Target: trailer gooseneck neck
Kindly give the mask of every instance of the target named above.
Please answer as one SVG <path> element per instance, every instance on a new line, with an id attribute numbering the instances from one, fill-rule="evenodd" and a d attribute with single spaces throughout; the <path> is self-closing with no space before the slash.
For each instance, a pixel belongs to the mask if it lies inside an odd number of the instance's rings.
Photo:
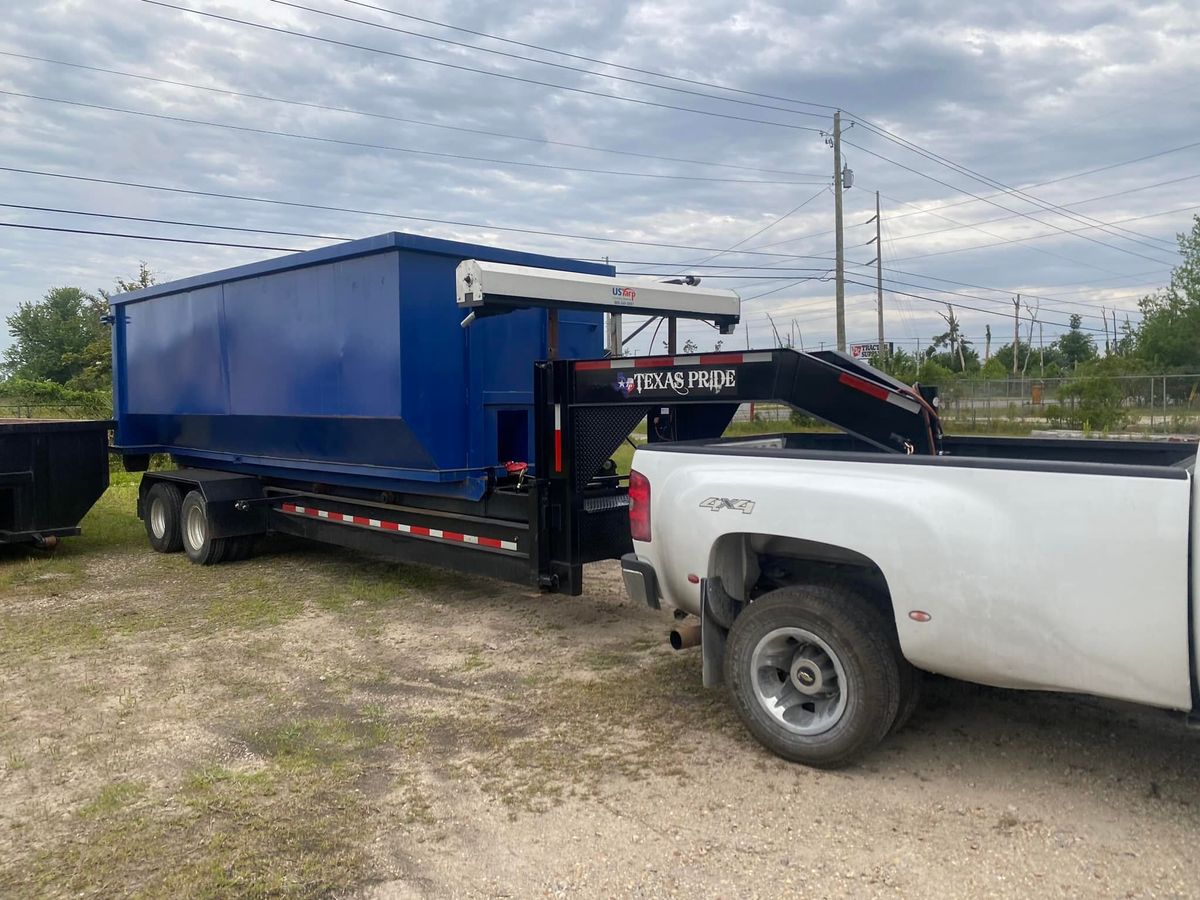
<path id="1" fill-rule="evenodd" d="M 646 420 L 648 442 L 713 439 L 724 433 L 741 403 L 779 403 L 822 420 L 862 442 L 884 452 L 935 455 L 941 450 L 941 427 L 935 410 L 914 390 L 847 355 L 831 351 L 812 353 L 780 349 L 764 351 L 546 362 L 536 364 L 536 432 L 539 438 L 537 484 L 542 493 L 537 524 L 538 584 L 550 590 L 577 595 L 582 589 L 582 564 L 619 556 L 630 548 L 627 514 L 627 486 L 618 475 L 604 473 L 606 462 L 641 420 Z"/>

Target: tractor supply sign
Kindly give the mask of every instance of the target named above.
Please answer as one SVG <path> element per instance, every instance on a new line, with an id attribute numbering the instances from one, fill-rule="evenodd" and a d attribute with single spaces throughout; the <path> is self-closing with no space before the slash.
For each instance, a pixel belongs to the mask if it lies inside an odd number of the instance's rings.
<path id="1" fill-rule="evenodd" d="M 877 341 L 868 343 L 858 343 L 850 345 L 850 351 L 853 358 L 866 360 L 871 360 L 878 357 L 880 345 Z M 886 354 L 889 356 L 893 355 L 893 344 L 886 341 L 884 345 Z"/>
<path id="2" fill-rule="evenodd" d="M 658 395 L 669 393 L 681 396 L 687 396 L 693 393 L 704 393 L 718 395 L 727 390 L 737 390 L 737 369 L 728 368 L 722 369 L 690 370 L 686 371 L 674 370 L 623 373 L 618 377 L 615 387 L 628 396 Z"/>

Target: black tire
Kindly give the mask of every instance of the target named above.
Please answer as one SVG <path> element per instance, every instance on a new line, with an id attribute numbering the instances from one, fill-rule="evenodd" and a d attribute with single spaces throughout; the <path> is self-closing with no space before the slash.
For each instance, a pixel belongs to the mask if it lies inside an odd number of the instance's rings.
<path id="1" fill-rule="evenodd" d="M 923 673 L 903 659 L 899 659 L 900 681 L 900 701 L 896 717 L 888 733 L 893 734 L 903 729 L 908 722 L 919 705 L 923 682 Z"/>
<path id="2" fill-rule="evenodd" d="M 201 493 L 193 490 L 183 498 L 180 517 L 182 542 L 184 551 L 191 561 L 200 565 L 214 565 L 223 561 L 227 555 L 230 539 L 224 538 L 212 538 L 211 533 L 211 524 L 207 514 L 206 503 Z"/>
<path id="3" fill-rule="evenodd" d="M 159 482 L 151 486 L 145 497 L 143 513 L 144 525 L 150 545 L 155 551 L 163 553 L 172 553 L 180 551 L 183 546 L 180 525 L 181 517 L 182 493 L 176 485 L 164 482 Z"/>
<path id="4" fill-rule="evenodd" d="M 229 543 L 226 552 L 224 562 L 234 562 L 246 560 L 252 555 L 258 535 L 246 535 L 228 539 Z"/>
<path id="5" fill-rule="evenodd" d="M 863 596 L 844 586 L 796 585 L 774 590 L 750 604 L 733 623 L 725 652 L 724 674 L 735 708 L 746 727 L 766 748 L 786 759 L 823 769 L 845 766 L 873 748 L 883 739 L 897 718 L 902 692 L 899 659 L 887 620 Z"/>

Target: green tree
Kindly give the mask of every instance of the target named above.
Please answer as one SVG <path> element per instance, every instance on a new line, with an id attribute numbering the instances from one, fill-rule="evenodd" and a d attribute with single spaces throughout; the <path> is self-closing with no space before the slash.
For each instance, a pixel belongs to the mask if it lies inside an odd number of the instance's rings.
<path id="1" fill-rule="evenodd" d="M 40 301 L 22 303 L 6 321 L 14 343 L 4 351 L 2 369 L 7 378 L 36 382 L 52 382 L 87 391 L 108 389 L 111 384 L 111 330 L 101 319 L 108 313 L 108 299 L 114 294 L 140 289 L 156 283 L 156 276 L 143 261 L 136 276 L 128 279 L 118 277 L 114 281 L 116 291 L 99 290 L 95 295 L 76 287 L 52 288 Z"/>
<path id="2" fill-rule="evenodd" d="M 1190 233 L 1178 235 L 1178 242 L 1182 261 L 1173 269 L 1170 284 L 1164 289 L 1139 301 L 1143 320 L 1136 330 L 1135 353 L 1159 369 L 1178 367 L 1194 368 L 1200 364 L 1200 215 L 1196 215 Z"/>
<path id="3" fill-rule="evenodd" d="M 897 346 L 886 358 L 881 359 L 877 357 L 872 361 L 872 365 L 907 385 L 916 381 L 920 361 L 915 355 Z"/>
<path id="4" fill-rule="evenodd" d="M 67 384 L 84 372 L 89 349 L 95 342 L 108 339 L 108 327 L 100 320 L 108 306 L 103 300 L 76 287 L 52 288 L 40 301 L 21 303 L 6 321 L 14 343 L 4 351 L 3 367 L 7 377 Z"/>
<path id="5" fill-rule="evenodd" d="M 1070 330 L 1059 337 L 1052 346 L 1064 368 L 1073 369 L 1079 365 L 1093 360 L 1099 355 L 1092 336 L 1081 330 L 1082 316 L 1073 313 L 1070 317 Z"/>

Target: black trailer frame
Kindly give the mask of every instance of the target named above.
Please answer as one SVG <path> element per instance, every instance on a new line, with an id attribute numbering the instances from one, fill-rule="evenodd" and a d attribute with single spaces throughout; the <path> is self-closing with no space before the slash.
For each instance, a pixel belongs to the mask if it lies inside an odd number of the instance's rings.
<path id="1" fill-rule="evenodd" d="M 775 350 L 680 356 L 548 361 L 535 364 L 535 433 L 540 471 L 516 466 L 509 477 L 497 481 L 480 502 L 341 488 L 204 469 L 146 472 L 141 483 L 137 513 L 144 518 L 145 499 L 152 486 L 164 480 L 204 495 L 212 538 L 240 538 L 272 531 L 351 548 L 400 561 L 427 564 L 536 586 L 546 591 L 574 595 L 582 593 L 584 564 L 619 557 L 632 550 L 628 519 L 628 477 L 617 474 L 609 461 L 615 451 L 643 419 L 651 442 L 718 438 L 743 402 L 779 402 L 831 423 L 866 444 L 886 452 L 937 454 L 942 437 L 934 408 L 910 388 L 843 354 Z"/>

